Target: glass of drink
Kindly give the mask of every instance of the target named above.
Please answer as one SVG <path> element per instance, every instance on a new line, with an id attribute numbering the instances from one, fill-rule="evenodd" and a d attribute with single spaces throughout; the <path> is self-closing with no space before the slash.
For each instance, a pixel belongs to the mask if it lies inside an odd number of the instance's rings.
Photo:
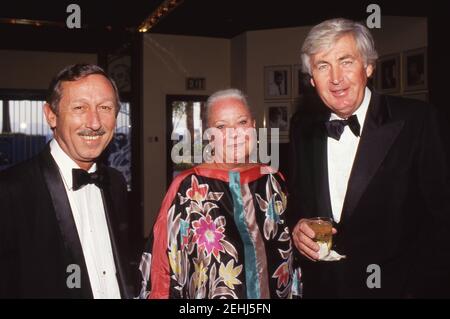
<path id="1" fill-rule="evenodd" d="M 332 232 L 333 222 L 332 218 L 326 217 L 313 217 L 315 218 L 310 218 L 306 220 L 309 227 L 314 231 L 315 235 L 314 240 L 320 247 L 319 252 L 319 259 L 320 259 L 326 256 L 330 253 L 332 245 Z"/>

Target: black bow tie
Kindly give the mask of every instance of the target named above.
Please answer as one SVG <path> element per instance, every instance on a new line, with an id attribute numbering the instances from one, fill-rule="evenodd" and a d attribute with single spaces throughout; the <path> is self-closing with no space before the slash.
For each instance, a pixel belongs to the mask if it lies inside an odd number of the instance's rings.
<path id="1" fill-rule="evenodd" d="M 325 125 L 327 130 L 328 136 L 337 140 L 340 140 L 340 138 L 343 132 L 346 125 L 348 125 L 350 129 L 356 137 L 360 136 L 360 125 L 356 115 L 351 115 L 348 119 L 344 120 L 332 120 L 325 122 Z"/>
<path id="2" fill-rule="evenodd" d="M 72 185 L 74 191 L 81 189 L 84 186 L 88 184 L 94 184 L 100 188 L 102 188 L 105 184 L 106 180 L 106 176 L 105 175 L 101 170 L 97 170 L 96 172 L 90 173 L 82 169 L 72 169 L 72 173 L 73 181 Z"/>

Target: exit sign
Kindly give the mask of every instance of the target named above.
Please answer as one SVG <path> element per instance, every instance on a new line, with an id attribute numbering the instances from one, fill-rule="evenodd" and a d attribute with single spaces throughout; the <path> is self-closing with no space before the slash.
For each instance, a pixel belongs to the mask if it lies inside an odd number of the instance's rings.
<path id="1" fill-rule="evenodd" d="M 189 90 L 205 90 L 205 86 L 206 80 L 205 78 L 187 78 L 186 81 L 186 89 Z"/>

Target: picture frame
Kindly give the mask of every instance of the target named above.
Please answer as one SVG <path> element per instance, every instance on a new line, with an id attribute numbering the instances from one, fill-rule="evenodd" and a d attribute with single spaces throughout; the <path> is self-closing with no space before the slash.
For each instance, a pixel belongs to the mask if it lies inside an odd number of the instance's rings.
<path id="1" fill-rule="evenodd" d="M 420 100 L 424 102 L 429 102 L 429 99 L 428 92 L 413 92 L 413 93 L 402 95 L 406 98 L 410 98 Z"/>
<path id="2" fill-rule="evenodd" d="M 264 125 L 268 130 L 268 135 L 271 136 L 271 128 L 279 128 L 279 139 L 280 143 L 285 143 L 289 142 L 289 126 L 291 114 L 291 101 L 280 101 L 278 102 L 269 102 L 265 103 L 265 116 Z"/>
<path id="3" fill-rule="evenodd" d="M 294 66 L 293 64 L 292 79 L 293 86 L 292 89 L 292 98 L 296 99 L 300 97 L 305 92 L 310 76 L 302 72 L 302 68 L 301 64 L 295 64 Z"/>
<path id="4" fill-rule="evenodd" d="M 404 85 L 404 91 L 409 91 L 426 90 L 428 86 L 428 74 L 427 51 L 427 47 L 406 51 L 403 54 L 403 58 L 402 77 Z"/>
<path id="5" fill-rule="evenodd" d="M 384 93 L 396 93 L 400 92 L 401 86 L 401 79 L 400 66 L 401 68 L 400 59 L 400 54 L 392 54 L 381 57 L 377 62 L 376 87 L 379 92 Z"/>
<path id="6" fill-rule="evenodd" d="M 371 90 L 377 90 L 378 92 L 378 67 L 376 67 L 373 72 L 372 75 L 368 78 L 367 79 L 367 87 Z"/>
<path id="7" fill-rule="evenodd" d="M 264 67 L 264 95 L 265 99 L 289 99 L 291 96 L 291 66 L 287 65 L 280 65 L 278 66 L 268 66 Z"/>
<path id="8" fill-rule="evenodd" d="M 107 57 L 107 68 L 106 68 L 108 75 L 113 78 L 120 93 L 129 93 L 131 90 L 131 56 L 124 54 L 125 55 L 119 54 L 109 54 Z"/>

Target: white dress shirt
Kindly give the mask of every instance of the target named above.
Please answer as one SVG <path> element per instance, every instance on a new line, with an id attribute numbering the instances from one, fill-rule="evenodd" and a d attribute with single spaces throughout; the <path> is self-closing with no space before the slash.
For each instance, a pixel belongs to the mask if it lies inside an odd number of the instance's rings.
<path id="1" fill-rule="evenodd" d="M 335 222 L 339 223 L 341 218 L 342 210 L 347 189 L 349 179 L 351 171 L 360 139 L 360 137 L 356 137 L 351 130 L 348 125 L 346 125 L 339 141 L 329 137 L 327 139 L 327 146 L 329 187 L 333 218 Z M 354 113 L 357 117 L 361 127 L 361 134 L 363 129 L 365 119 L 371 96 L 371 92 L 366 86 L 364 98 L 360 106 Z M 332 112 L 329 120 L 342 119 Z"/>
<path id="2" fill-rule="evenodd" d="M 51 154 L 55 160 L 57 164 L 64 183 L 80 240 L 92 290 L 94 299 L 114 299 L 121 298 L 119 287 L 116 275 L 116 271 L 109 233 L 100 189 L 95 184 L 89 184 L 76 191 L 72 190 L 72 168 L 80 168 L 62 149 L 54 138 L 50 143 Z M 96 171 L 96 164 L 94 164 L 89 171 L 90 173 Z"/>

